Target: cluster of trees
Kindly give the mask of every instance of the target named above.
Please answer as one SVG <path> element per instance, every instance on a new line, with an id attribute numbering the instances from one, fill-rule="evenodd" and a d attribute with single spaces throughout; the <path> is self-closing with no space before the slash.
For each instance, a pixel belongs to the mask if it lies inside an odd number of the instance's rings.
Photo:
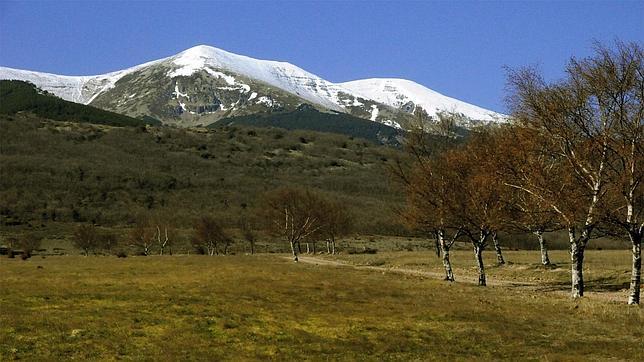
<path id="1" fill-rule="evenodd" d="M 644 223 L 642 212 L 644 197 L 642 190 L 642 173 L 644 126 L 644 83 L 643 50 L 638 44 L 617 43 L 613 49 L 596 43 L 594 56 L 583 59 L 571 59 L 566 69 L 566 78 L 548 84 L 534 67 L 509 71 L 511 120 L 506 125 L 474 132 L 465 143 L 450 142 L 451 124 L 445 116 L 435 127 L 446 136 L 445 146 L 439 153 L 425 147 L 424 136 L 427 130 L 419 129 L 410 135 L 407 146 L 414 159 L 411 168 L 397 167 L 396 172 L 405 183 L 407 191 L 407 205 L 404 215 L 409 224 L 435 234 L 442 256 L 447 280 L 454 280 L 449 258 L 449 251 L 454 242 L 464 238 L 473 245 L 479 272 L 479 285 L 486 285 L 485 273 L 481 254 L 491 238 L 495 244 L 500 263 L 504 262 L 495 235 L 500 230 L 531 232 L 537 235 L 542 251 L 542 264 L 549 264 L 543 232 L 555 230 L 567 230 L 569 237 L 572 271 L 572 297 L 582 297 L 584 292 L 583 269 L 584 251 L 590 239 L 600 235 L 610 235 L 629 239 L 632 245 L 632 274 L 629 304 L 638 304 L 640 299 L 641 261 L 641 242 Z"/>
<path id="2" fill-rule="evenodd" d="M 327 252 L 335 254 L 336 240 L 350 232 L 352 224 L 352 217 L 347 208 L 340 200 L 335 200 L 311 189 L 291 188 L 279 188 L 267 194 L 264 201 L 263 216 L 267 228 L 273 235 L 277 236 L 289 244 L 294 261 L 298 262 L 298 256 L 302 251 L 301 246 L 302 242 L 310 243 L 313 247 L 313 251 L 315 254 L 317 242 L 324 241 L 327 247 Z"/>

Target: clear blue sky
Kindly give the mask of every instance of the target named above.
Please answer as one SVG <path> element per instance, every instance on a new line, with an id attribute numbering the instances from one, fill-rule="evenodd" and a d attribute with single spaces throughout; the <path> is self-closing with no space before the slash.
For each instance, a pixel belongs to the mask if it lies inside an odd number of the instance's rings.
<path id="1" fill-rule="evenodd" d="M 0 65 L 17 68 L 71 75 L 92 75 L 120 69 L 174 54 L 195 45 L 205 44 L 257 58 L 288 61 L 333 82 L 373 77 L 396 77 L 410 79 L 447 95 L 498 111 L 504 111 L 505 65 L 514 67 L 538 63 L 548 78 L 559 78 L 566 60 L 572 55 L 583 57 L 590 54 L 592 39 L 607 42 L 617 39 L 644 42 L 644 1 L 592 1 L 420 2 L 300 2 L 255 1 L 251 2 L 115 2 L 9 2 L 0 0 Z"/>

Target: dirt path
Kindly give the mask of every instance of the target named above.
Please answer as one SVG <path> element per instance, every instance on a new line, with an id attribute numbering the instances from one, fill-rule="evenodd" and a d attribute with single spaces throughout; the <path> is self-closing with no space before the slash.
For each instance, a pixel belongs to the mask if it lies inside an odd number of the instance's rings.
<path id="1" fill-rule="evenodd" d="M 333 267 L 346 267 L 358 270 L 365 270 L 383 273 L 394 273 L 414 276 L 418 276 L 441 280 L 444 279 L 444 273 L 425 271 L 403 268 L 356 265 L 335 260 L 331 260 L 308 256 L 298 256 L 300 262 L 310 264 Z M 487 285 L 492 286 L 519 288 L 525 288 L 534 292 L 549 293 L 565 296 L 569 295 L 568 290 L 545 290 L 548 288 L 542 284 L 531 282 L 521 282 L 499 279 L 487 280 Z M 613 302 L 626 302 L 626 295 L 622 292 L 586 292 L 584 296 L 592 299 Z M 457 281 L 469 284 L 477 284 L 477 275 L 460 274 L 463 276 Z"/>
<path id="2" fill-rule="evenodd" d="M 360 270 L 368 270 L 380 272 L 386 272 L 417 276 L 421 276 L 436 279 L 444 279 L 445 275 L 444 273 L 403 268 L 356 265 L 335 260 L 331 260 L 308 256 L 298 256 L 300 262 L 310 264 L 340 267 L 348 267 Z M 506 286 L 510 287 L 523 286 L 531 286 L 535 287 L 539 285 L 535 283 L 501 280 L 492 280 L 487 282 L 488 285 L 493 286 Z M 461 280 L 469 284 L 477 284 L 477 276 L 471 275 L 465 275 Z"/>

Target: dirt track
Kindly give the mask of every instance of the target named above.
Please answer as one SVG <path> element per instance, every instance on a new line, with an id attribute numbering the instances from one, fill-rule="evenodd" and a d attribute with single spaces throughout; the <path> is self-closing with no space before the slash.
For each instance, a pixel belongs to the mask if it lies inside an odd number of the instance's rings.
<path id="1" fill-rule="evenodd" d="M 438 279 L 444 279 L 444 274 L 442 273 L 402 268 L 356 265 L 350 264 L 335 260 L 331 260 L 308 256 L 302 256 L 298 256 L 299 262 L 323 266 L 338 267 L 346 267 L 359 270 L 365 270 L 383 273 L 394 273 Z M 537 283 L 529 282 L 521 282 L 497 279 L 487 281 L 487 286 L 493 286 L 517 288 L 525 288 L 537 292 L 541 292 L 552 293 L 560 295 L 569 295 L 568 290 L 547 290 L 546 286 Z M 593 299 L 615 302 L 626 302 L 626 295 L 624 292 L 586 292 L 584 296 Z M 458 282 L 470 284 L 477 284 L 477 276 L 473 275 L 462 275 Z M 291 257 L 287 257 L 291 260 Z"/>

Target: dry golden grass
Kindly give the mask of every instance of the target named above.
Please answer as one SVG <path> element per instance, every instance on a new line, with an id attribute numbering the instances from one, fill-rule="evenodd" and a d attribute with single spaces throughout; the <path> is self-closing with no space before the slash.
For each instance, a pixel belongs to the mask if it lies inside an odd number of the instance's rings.
<path id="1" fill-rule="evenodd" d="M 0 258 L 0 361 L 16 358 L 51 360 L 71 359 L 230 360 L 276 359 L 283 360 L 364 360 L 527 359 L 572 360 L 599 359 L 644 360 L 641 341 L 644 337 L 641 308 L 591 299 L 572 301 L 565 296 L 498 286 L 483 288 L 464 283 L 449 284 L 435 279 L 369 270 L 306 264 L 295 264 L 280 255 L 218 257 L 192 256 L 115 258 L 111 257 L 36 257 L 26 261 Z"/>

